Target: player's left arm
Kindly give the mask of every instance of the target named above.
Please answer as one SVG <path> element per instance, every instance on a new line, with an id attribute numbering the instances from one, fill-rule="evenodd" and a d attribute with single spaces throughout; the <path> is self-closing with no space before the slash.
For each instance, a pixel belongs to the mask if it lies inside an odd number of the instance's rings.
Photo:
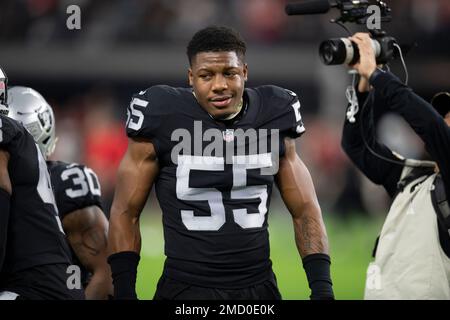
<path id="1" fill-rule="evenodd" d="M 10 212 L 10 200 L 12 192 L 12 187 L 11 182 L 8 171 L 9 153 L 5 150 L 0 149 L 0 271 L 1 271 L 4 259 L 6 252 L 6 246 L 9 216 Z"/>
<path id="2" fill-rule="evenodd" d="M 303 263 L 311 290 L 311 299 L 334 299 L 330 274 L 330 258 L 328 254 L 328 242 L 327 235 L 320 208 L 313 183 L 308 169 L 296 153 L 295 141 L 289 137 L 284 140 L 285 146 L 285 155 L 280 160 L 279 171 L 276 177 L 276 182 L 284 202 L 292 216 L 294 228 L 296 244 Z"/>
<path id="3" fill-rule="evenodd" d="M 107 252 L 107 244 L 108 222 L 102 210 L 98 206 L 92 205 L 66 214 L 62 222 L 66 234 L 69 242 L 75 253 L 83 266 L 91 272 L 92 276 L 85 290 L 86 299 L 93 300 L 102 300 L 113 294 L 112 280 L 111 275 L 110 268 L 107 262 L 108 253 Z"/>

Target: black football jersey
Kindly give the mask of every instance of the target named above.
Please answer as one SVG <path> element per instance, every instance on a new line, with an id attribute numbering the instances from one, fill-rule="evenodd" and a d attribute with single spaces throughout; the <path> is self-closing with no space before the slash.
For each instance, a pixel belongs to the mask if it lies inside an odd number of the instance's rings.
<path id="1" fill-rule="evenodd" d="M 5 260 L 1 272 L 0 287 L 20 286 L 23 279 L 14 276 L 24 271 L 44 265 L 59 264 L 68 266 L 70 262 L 70 253 L 58 214 L 52 189 L 49 175 L 45 161 L 33 138 L 21 124 L 10 118 L 0 115 L 0 148 L 8 151 L 10 156 L 8 170 L 12 186 L 12 191 Z M 57 290 L 67 290 L 66 283 L 54 283 L 55 288 L 60 286 Z M 51 279 L 51 275 L 42 275 L 42 279 Z M 39 277 L 35 277 L 35 281 L 39 281 Z M 64 274 L 57 276 L 62 279 Z M 13 285 L 10 279 L 15 279 Z"/>
<path id="2" fill-rule="evenodd" d="M 75 163 L 67 163 L 59 161 L 46 161 L 49 171 L 61 222 L 71 212 L 91 206 L 98 206 L 102 211 L 101 191 L 100 184 L 97 176 L 93 170 L 83 165 Z M 83 285 L 86 286 L 91 276 L 90 272 L 81 264 L 72 247 L 72 262 L 80 267 Z"/>
<path id="3" fill-rule="evenodd" d="M 93 170 L 83 165 L 75 163 L 67 163 L 59 161 L 47 161 L 47 165 L 49 170 L 52 184 L 55 196 L 56 204 L 62 221 L 66 215 L 76 210 L 85 208 L 91 206 L 97 206 L 102 209 L 101 194 L 100 184 L 97 176 Z"/>
<path id="4" fill-rule="evenodd" d="M 155 184 L 157 197 L 163 212 L 166 262 L 164 272 L 167 276 L 178 280 L 209 287 L 234 288 L 249 286 L 270 279 L 272 270 L 270 258 L 267 217 L 274 178 L 278 168 L 278 158 L 284 155 L 284 137 L 296 138 L 304 132 L 300 111 L 300 102 L 293 92 L 274 86 L 264 86 L 245 90 L 243 115 L 235 123 L 216 121 L 199 105 L 191 89 L 154 86 L 133 96 L 128 110 L 127 133 L 130 138 L 139 137 L 151 140 L 157 153 L 160 167 L 160 172 Z"/>

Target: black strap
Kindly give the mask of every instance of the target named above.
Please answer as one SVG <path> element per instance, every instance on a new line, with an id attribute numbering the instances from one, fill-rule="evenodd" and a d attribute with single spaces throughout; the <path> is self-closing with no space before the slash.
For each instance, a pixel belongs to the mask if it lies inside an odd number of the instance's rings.
<path id="1" fill-rule="evenodd" d="M 434 189 L 432 192 L 432 197 L 433 205 L 435 209 L 438 214 L 438 218 L 440 219 L 442 224 L 447 230 L 450 229 L 450 209 L 449 202 L 445 190 L 445 186 L 441 175 L 439 173 L 434 180 Z"/>
<path id="2" fill-rule="evenodd" d="M 434 180 L 434 188 L 431 192 L 431 198 L 433 206 L 437 216 L 439 236 L 441 247 L 445 253 L 450 259 L 450 209 L 449 202 L 445 190 L 445 186 L 442 178 L 439 173 Z"/>
<path id="3" fill-rule="evenodd" d="M 410 173 L 400 180 L 397 184 L 397 192 L 394 198 L 400 193 L 404 191 L 404 188 L 410 184 L 410 183 L 423 176 L 426 177 L 431 175 L 434 174 L 434 168 L 430 167 L 419 167 L 412 169 Z M 414 191 L 415 186 L 413 186 L 410 191 Z"/>
<path id="4" fill-rule="evenodd" d="M 375 258 L 377 250 L 379 244 L 380 236 L 378 236 L 375 241 L 374 247 L 372 251 L 372 257 Z"/>

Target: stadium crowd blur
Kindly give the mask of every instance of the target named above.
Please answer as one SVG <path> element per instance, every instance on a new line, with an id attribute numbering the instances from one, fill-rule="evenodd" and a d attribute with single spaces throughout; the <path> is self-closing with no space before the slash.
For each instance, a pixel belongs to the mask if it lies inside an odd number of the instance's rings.
<path id="1" fill-rule="evenodd" d="M 127 144 L 123 123 L 126 116 L 125 109 L 132 93 L 161 82 L 183 86 L 187 85 L 185 78 L 174 77 L 163 73 L 155 74 L 148 70 L 148 80 L 133 80 L 132 76 L 122 77 L 120 73 L 100 73 L 95 77 L 71 76 L 62 72 L 62 77 L 54 74 L 54 70 L 39 69 L 40 56 L 35 57 L 35 67 L 40 70 L 29 77 L 29 70 L 19 69 L 20 62 L 9 68 L 9 62 L 13 63 L 14 52 L 39 50 L 40 55 L 48 47 L 66 48 L 67 61 L 76 61 L 78 48 L 88 48 L 93 51 L 102 49 L 112 53 L 121 48 L 140 48 L 149 44 L 170 50 L 175 47 L 182 50 L 193 33 L 204 26 L 212 24 L 225 24 L 240 31 L 248 43 L 250 50 L 297 47 L 312 49 L 316 57 L 319 41 L 344 35 L 343 30 L 329 23 L 332 13 L 310 17 L 287 17 L 284 12 L 285 0 L 40 0 L 1 0 L 0 6 L 0 61 L 8 73 L 11 83 L 30 86 L 43 93 L 56 112 L 59 144 L 55 158 L 86 163 L 99 175 L 106 204 L 110 202 L 114 188 L 115 172 Z M 322 99 L 324 92 L 321 83 L 311 83 L 307 77 L 300 78 L 304 70 L 298 70 L 298 81 L 292 78 L 278 83 L 269 77 L 252 77 L 252 62 L 249 58 L 250 84 L 272 83 L 297 91 L 302 102 L 302 111 L 307 132 L 299 141 L 299 152 L 311 172 L 322 208 L 326 214 L 377 213 L 386 211 L 388 203 L 383 191 L 373 185 L 355 170 L 340 149 L 342 102 L 344 91 L 337 91 L 341 95 L 332 100 Z M 450 57 L 450 0 L 397 0 L 388 2 L 393 12 L 393 21 L 386 25 L 386 30 L 404 43 L 418 42 L 419 46 L 412 51 L 409 66 L 427 63 L 418 72 L 411 75 L 415 90 L 428 99 L 436 87 L 427 83 L 427 79 L 441 78 L 448 74 L 438 62 Z M 407 157 L 420 157 L 423 145 L 398 117 L 392 116 L 384 120 L 379 131 L 383 141 Z M 82 28 L 75 31 L 66 29 L 67 7 L 72 4 L 80 5 Z M 273 65 L 283 60 L 283 55 L 273 55 Z M 5 58 L 2 54 L 5 48 L 13 51 Z M 151 51 L 141 59 L 152 59 Z M 412 143 L 400 143 L 407 138 Z M 84 67 L 96 69 L 95 64 Z M 399 75 L 403 76 L 402 69 L 398 67 Z M 182 62 L 187 67 L 187 59 Z"/>

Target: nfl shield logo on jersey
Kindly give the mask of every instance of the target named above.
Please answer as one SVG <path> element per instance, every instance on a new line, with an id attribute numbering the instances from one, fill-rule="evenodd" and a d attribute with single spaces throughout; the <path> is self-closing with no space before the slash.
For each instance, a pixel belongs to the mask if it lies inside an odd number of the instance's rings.
<path id="1" fill-rule="evenodd" d="M 229 142 L 233 141 L 234 139 L 234 130 L 232 129 L 226 129 L 226 130 L 222 132 L 224 141 Z"/>

